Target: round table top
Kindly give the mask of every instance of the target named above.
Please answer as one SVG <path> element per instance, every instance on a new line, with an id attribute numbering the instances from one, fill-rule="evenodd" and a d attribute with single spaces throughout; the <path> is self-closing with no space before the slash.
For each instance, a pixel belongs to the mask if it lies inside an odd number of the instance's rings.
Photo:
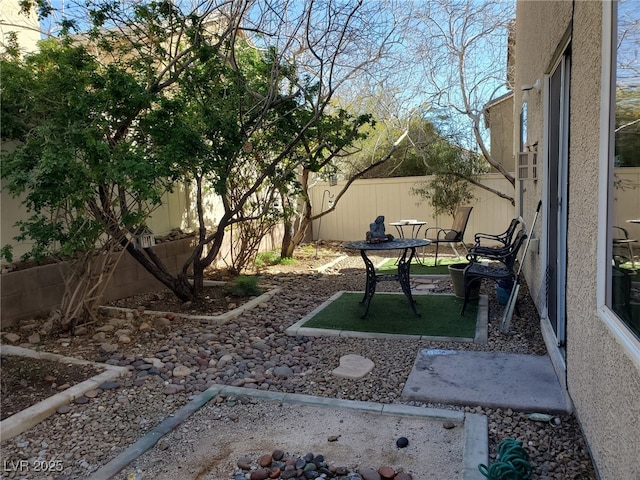
<path id="1" fill-rule="evenodd" d="M 349 242 L 342 245 L 344 248 L 356 250 L 391 250 L 400 249 L 421 247 L 429 245 L 431 241 L 424 239 L 403 239 L 399 238 L 394 240 L 378 243 L 368 243 L 366 240 Z"/>
<path id="2" fill-rule="evenodd" d="M 413 226 L 424 225 L 428 223 L 425 221 L 412 220 L 410 221 L 406 220 L 404 221 L 392 222 L 388 225 L 395 226 Z"/>

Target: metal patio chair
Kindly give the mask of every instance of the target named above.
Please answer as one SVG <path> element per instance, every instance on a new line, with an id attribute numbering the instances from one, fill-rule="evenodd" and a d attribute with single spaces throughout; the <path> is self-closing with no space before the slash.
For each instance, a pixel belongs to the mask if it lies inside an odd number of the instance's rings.
<path id="1" fill-rule="evenodd" d="M 448 243 L 451 247 L 458 258 L 461 257 L 455 247 L 455 243 L 461 243 L 468 254 L 467 246 L 464 243 L 464 235 L 473 206 L 463 206 L 458 208 L 455 214 L 452 227 L 449 229 L 437 227 L 430 227 L 425 230 L 425 238 L 436 246 L 435 259 L 434 265 L 437 265 L 439 246 L 440 243 Z"/>
<path id="2" fill-rule="evenodd" d="M 637 240 L 629 237 L 628 231 L 625 228 L 617 226 L 612 226 L 613 232 L 613 236 L 612 240 L 613 246 L 613 254 L 614 264 L 618 266 L 627 262 L 631 262 L 633 268 L 635 268 L 634 254 L 632 245 L 637 242 Z"/>
<path id="3" fill-rule="evenodd" d="M 527 237 L 526 231 L 523 226 L 517 233 L 510 244 L 498 254 L 494 255 L 490 258 L 493 262 L 488 265 L 483 265 L 480 261 L 481 258 L 487 258 L 485 255 L 479 256 L 475 255 L 471 252 L 467 257 L 470 263 L 465 269 L 464 274 L 464 279 L 465 297 L 461 313 L 463 316 L 467 305 L 472 286 L 478 283 L 484 278 L 491 279 L 495 281 L 506 280 L 516 281 L 516 273 L 514 267 L 517 258 L 518 252 Z"/>
<path id="4" fill-rule="evenodd" d="M 480 233 L 475 233 L 474 238 L 475 243 L 469 250 L 469 254 L 479 257 L 483 256 L 489 258 L 496 255 L 501 256 L 512 242 L 513 236 L 519 226 L 526 227 L 526 226 L 522 217 L 518 217 L 513 219 L 507 229 L 503 232 L 498 234 Z M 493 241 L 494 245 L 487 245 L 486 241 Z"/>

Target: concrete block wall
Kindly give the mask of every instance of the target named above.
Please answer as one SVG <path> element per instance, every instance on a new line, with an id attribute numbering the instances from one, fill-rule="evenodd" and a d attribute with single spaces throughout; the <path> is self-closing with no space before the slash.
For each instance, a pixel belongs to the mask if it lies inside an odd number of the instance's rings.
<path id="1" fill-rule="evenodd" d="M 4 328 L 24 319 L 46 317 L 52 309 L 59 305 L 64 292 L 62 272 L 67 268 L 65 264 L 50 264 L 52 265 L 39 266 L 0 275 L 0 327 Z M 126 252 L 119 263 L 105 291 L 104 300 L 106 302 L 163 288 L 162 284 L 158 281 L 130 256 Z M 159 244 L 153 247 L 156 252 L 166 263 L 174 274 L 191 253 L 193 238 L 184 239 Z"/>

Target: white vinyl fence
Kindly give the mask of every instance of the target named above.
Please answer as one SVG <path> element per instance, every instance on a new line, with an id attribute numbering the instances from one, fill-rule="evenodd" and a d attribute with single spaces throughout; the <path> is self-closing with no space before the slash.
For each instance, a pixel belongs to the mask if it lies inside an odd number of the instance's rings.
<path id="1" fill-rule="evenodd" d="M 313 222 L 313 240 L 323 239 L 340 241 L 363 240 L 370 225 L 379 214 L 385 217 L 386 232 L 397 237 L 396 229 L 388 224 L 401 220 L 413 219 L 428 222 L 419 235 L 424 238 L 424 228 L 438 226 L 444 228 L 452 228 L 452 217 L 442 215 L 436 218 L 430 203 L 411 193 L 413 187 L 429 181 L 429 177 L 403 177 L 397 178 L 356 180 L 349 188 L 336 205 L 335 210 Z M 474 187 L 474 200 L 468 204 L 474 207 L 465 233 L 465 242 L 472 242 L 474 233 L 479 232 L 498 233 L 505 230 L 512 218 L 516 216 L 516 211 L 509 201 L 478 187 Z M 329 208 L 329 202 L 334 200 L 342 189 L 345 182 L 340 182 L 335 186 L 320 182 L 310 191 L 314 215 Z M 487 174 L 482 177 L 481 182 L 494 189 L 515 196 L 515 191 L 509 182 L 499 174 Z"/>

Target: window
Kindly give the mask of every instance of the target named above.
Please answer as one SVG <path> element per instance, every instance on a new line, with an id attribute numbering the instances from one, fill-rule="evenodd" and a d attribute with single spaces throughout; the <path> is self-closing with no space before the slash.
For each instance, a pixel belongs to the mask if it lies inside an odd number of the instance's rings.
<path id="1" fill-rule="evenodd" d="M 610 221 L 608 234 L 611 263 L 608 285 L 607 303 L 610 308 L 636 337 L 640 340 L 640 3 L 635 0 L 620 0 L 614 10 L 613 21 L 615 43 L 613 47 L 615 82 L 612 86 L 614 91 L 611 125 L 612 145 L 610 154 L 611 182 L 609 200 Z"/>

